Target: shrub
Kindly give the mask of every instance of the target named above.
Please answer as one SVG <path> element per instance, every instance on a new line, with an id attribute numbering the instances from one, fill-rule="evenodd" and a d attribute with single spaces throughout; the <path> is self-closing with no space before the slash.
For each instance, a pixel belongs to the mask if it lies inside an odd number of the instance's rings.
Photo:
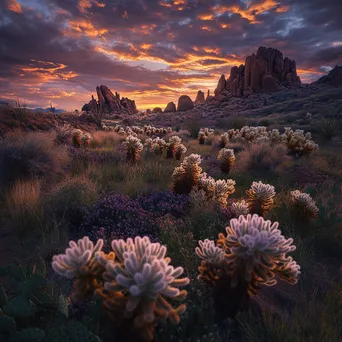
<path id="1" fill-rule="evenodd" d="M 321 134 L 324 140 L 330 140 L 335 136 L 336 136 L 339 130 L 339 123 L 337 120 L 329 119 L 325 119 L 321 124 Z"/>
<path id="2" fill-rule="evenodd" d="M 201 121 L 200 117 L 196 115 L 192 115 L 187 121 L 185 125 L 186 129 L 189 131 L 192 138 L 197 139 L 198 136 L 202 125 L 201 126 Z"/>
<path id="3" fill-rule="evenodd" d="M 85 213 L 84 208 L 88 208 L 97 200 L 97 192 L 96 185 L 88 179 L 84 177 L 76 177 L 64 181 L 60 184 L 48 194 L 45 203 L 46 211 L 52 216 L 60 220 L 65 218 L 74 225 L 79 226 Z"/>
<path id="4" fill-rule="evenodd" d="M 68 157 L 67 150 L 62 146 L 55 146 L 55 134 L 51 133 L 28 133 L 18 136 L 10 136 L 6 137 L 0 146 L 0 187 L 4 188 L 12 184 L 19 179 L 27 180 L 39 177 L 43 177 L 47 180 L 55 176 L 64 172 L 63 167 L 67 163 Z"/>
<path id="5" fill-rule="evenodd" d="M 299 190 L 294 190 L 296 191 L 291 191 L 291 200 L 293 203 L 296 212 L 299 217 L 304 219 L 315 218 L 317 217 L 317 214 L 319 210 L 316 205 L 314 201 L 309 194 L 300 192 Z"/>
<path id="6" fill-rule="evenodd" d="M 112 194 L 103 199 L 98 201 L 92 208 L 88 210 L 81 225 L 81 229 L 95 239 L 102 238 L 107 244 L 109 240 L 116 238 L 118 239 L 132 237 L 140 234 L 148 236 L 155 240 L 159 238 L 159 229 L 152 215 L 141 207 L 137 201 L 123 195 Z"/>
<path id="7" fill-rule="evenodd" d="M 157 217 L 166 215 L 170 214 L 176 217 L 184 217 L 189 209 L 189 197 L 186 195 L 176 194 L 170 191 L 165 192 L 158 192 L 140 196 L 136 199 L 143 209 L 147 211 L 152 215 Z"/>

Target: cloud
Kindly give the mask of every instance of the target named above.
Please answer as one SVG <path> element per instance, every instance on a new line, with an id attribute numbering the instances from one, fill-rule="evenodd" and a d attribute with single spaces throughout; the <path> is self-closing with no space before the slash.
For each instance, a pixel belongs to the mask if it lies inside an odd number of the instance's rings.
<path id="1" fill-rule="evenodd" d="M 342 45 L 341 41 L 342 23 L 340 16 L 342 5 L 340 0 L 256 0 L 252 1 L 214 0 L 52 0 L 48 2 L 41 0 L 0 0 L 0 92 L 8 97 L 25 99 L 29 103 L 45 105 L 51 99 L 60 107 L 72 109 L 82 106 L 95 92 L 96 85 L 105 84 L 113 90 L 135 99 L 139 108 L 175 101 L 184 93 L 194 97 L 198 89 L 205 91 L 209 88 L 213 91 L 221 73 L 229 74 L 231 66 L 239 65 L 260 46 L 270 46 L 280 49 L 284 55 L 296 60 L 299 74 L 306 81 L 316 80 L 329 67 L 341 62 Z"/>

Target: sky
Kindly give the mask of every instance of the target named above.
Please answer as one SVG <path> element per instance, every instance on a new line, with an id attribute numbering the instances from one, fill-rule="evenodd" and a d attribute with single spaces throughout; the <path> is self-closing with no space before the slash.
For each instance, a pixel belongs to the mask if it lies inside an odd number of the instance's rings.
<path id="1" fill-rule="evenodd" d="M 259 46 L 278 48 L 286 56 L 296 61 L 298 73 L 304 83 L 310 83 L 326 73 L 337 64 L 342 65 L 342 0 L 336 0 L 124 0 L 0 0 L 0 99 L 18 100 L 31 108 L 52 106 L 69 110 L 79 109 L 96 94 L 96 85 L 107 85 L 113 92 L 118 91 L 120 95 L 135 100 L 138 108 L 142 110 L 159 106 L 164 108 L 169 101 L 177 102 L 179 95 L 187 94 L 194 100 L 198 90 L 213 92 L 221 74 L 229 75 L 231 66 L 243 64 L 246 57 L 256 52 Z"/>

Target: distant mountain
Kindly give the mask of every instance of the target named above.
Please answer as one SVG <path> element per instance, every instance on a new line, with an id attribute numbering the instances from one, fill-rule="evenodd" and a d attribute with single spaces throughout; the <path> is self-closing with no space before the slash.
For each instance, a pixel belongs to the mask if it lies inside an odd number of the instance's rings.
<path id="1" fill-rule="evenodd" d="M 35 112 L 51 112 L 55 114 L 59 114 L 63 112 L 65 112 L 65 110 L 63 109 L 57 109 L 54 107 L 49 107 L 45 109 L 41 108 L 36 108 L 32 110 Z"/>

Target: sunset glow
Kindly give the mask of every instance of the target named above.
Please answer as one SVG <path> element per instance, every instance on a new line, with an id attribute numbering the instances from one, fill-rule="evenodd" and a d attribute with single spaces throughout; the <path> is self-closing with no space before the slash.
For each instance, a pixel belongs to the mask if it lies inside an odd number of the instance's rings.
<path id="1" fill-rule="evenodd" d="M 213 92 L 221 74 L 229 75 L 231 66 L 244 64 L 246 57 L 256 52 L 259 46 L 279 48 L 289 58 L 296 60 L 298 73 L 305 84 L 317 79 L 342 60 L 341 21 L 338 17 L 339 5 L 328 7 L 318 0 L 288 1 L 283 0 L 233 1 L 158 0 L 80 0 L 70 1 L 52 0 L 48 2 L 41 0 L 4 0 L 0 5 L 0 84 L 2 100 L 19 100 L 33 107 L 47 107 L 52 100 L 56 107 L 70 110 L 79 109 L 96 93 L 96 85 L 104 84 L 121 95 L 135 100 L 140 110 L 157 106 L 164 108 L 170 100 L 176 103 L 180 95 L 186 94 L 194 99 L 198 90 Z"/>

